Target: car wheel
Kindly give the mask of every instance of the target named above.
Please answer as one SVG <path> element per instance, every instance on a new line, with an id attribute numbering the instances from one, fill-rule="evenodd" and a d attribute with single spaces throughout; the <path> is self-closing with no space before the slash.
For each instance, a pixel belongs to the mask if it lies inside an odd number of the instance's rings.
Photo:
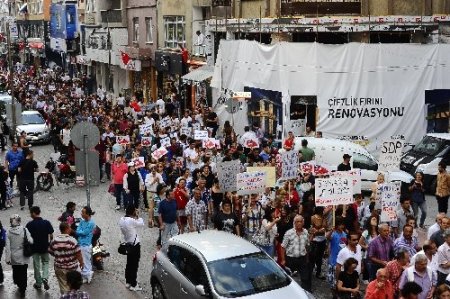
<path id="1" fill-rule="evenodd" d="M 158 281 L 155 281 L 152 285 L 152 293 L 153 299 L 166 299 L 163 289 L 161 285 Z"/>

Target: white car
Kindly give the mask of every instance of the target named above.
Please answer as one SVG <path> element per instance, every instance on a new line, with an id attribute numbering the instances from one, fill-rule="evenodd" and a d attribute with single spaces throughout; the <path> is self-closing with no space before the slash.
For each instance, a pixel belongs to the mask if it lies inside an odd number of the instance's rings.
<path id="1" fill-rule="evenodd" d="M 16 127 L 16 135 L 20 136 L 21 132 L 25 131 L 27 135 L 26 138 L 27 142 L 32 143 L 48 143 L 50 140 L 50 129 L 46 122 L 42 116 L 38 111 L 30 110 L 32 111 L 23 111 L 21 117 L 22 124 Z"/>
<path id="2" fill-rule="evenodd" d="M 153 299 L 196 299 L 209 298 L 213 299 L 226 298 L 237 298 L 266 299 L 273 298 L 286 299 L 290 298 L 303 299 L 314 298 L 311 294 L 302 289 L 275 261 L 259 248 L 246 240 L 230 233 L 214 230 L 205 231 L 182 234 L 173 237 L 155 254 L 150 281 L 152 288 Z"/>

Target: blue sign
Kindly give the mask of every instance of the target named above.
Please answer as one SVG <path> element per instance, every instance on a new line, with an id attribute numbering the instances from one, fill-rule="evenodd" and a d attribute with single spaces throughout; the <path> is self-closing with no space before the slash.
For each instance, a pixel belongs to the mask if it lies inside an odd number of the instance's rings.
<path id="1" fill-rule="evenodd" d="M 73 39 L 76 37 L 77 27 L 77 9 L 75 4 L 51 4 L 50 11 L 50 36 L 53 38 L 69 39 Z"/>

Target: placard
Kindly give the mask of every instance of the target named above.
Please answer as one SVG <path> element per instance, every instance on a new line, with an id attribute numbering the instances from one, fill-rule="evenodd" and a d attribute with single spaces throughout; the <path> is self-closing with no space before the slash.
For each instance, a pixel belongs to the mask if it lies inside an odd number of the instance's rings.
<path id="1" fill-rule="evenodd" d="M 116 139 L 117 143 L 121 145 L 125 145 L 130 144 L 130 136 L 117 136 Z"/>
<path id="2" fill-rule="evenodd" d="M 162 147 L 169 147 L 171 145 L 170 138 L 171 137 L 167 137 L 160 139 L 161 148 Z"/>
<path id="3" fill-rule="evenodd" d="M 219 148 L 220 148 L 220 141 L 214 138 L 207 138 L 202 140 L 202 147 L 206 149 Z"/>
<path id="4" fill-rule="evenodd" d="M 282 153 L 281 157 L 282 167 L 282 173 L 281 175 L 283 179 L 294 179 L 298 177 L 299 159 L 299 154 L 297 151 L 291 150 L 292 151 L 287 151 L 283 153 Z"/>
<path id="5" fill-rule="evenodd" d="M 338 171 L 332 172 L 331 171 L 330 176 L 340 177 L 344 176 L 348 176 L 352 178 L 353 184 L 353 194 L 361 194 L 361 170 L 359 169 L 352 169 L 349 171 Z"/>
<path id="6" fill-rule="evenodd" d="M 266 174 L 266 187 L 275 187 L 276 183 L 276 169 L 275 167 L 271 167 L 268 166 L 264 167 L 247 167 L 247 171 L 249 172 L 253 172 L 258 171 L 267 173 Z"/>
<path id="7" fill-rule="evenodd" d="M 381 153 L 379 159 L 379 164 L 378 171 L 395 171 L 399 170 L 403 147 L 404 147 L 404 141 L 400 139 L 396 139 L 392 137 L 390 139 L 383 142 L 381 146 Z"/>
<path id="8" fill-rule="evenodd" d="M 306 128 L 306 120 L 304 119 L 299 119 L 297 120 L 290 120 L 287 125 L 288 125 L 286 133 L 287 132 L 292 131 L 295 137 L 299 137 L 304 135 Z"/>
<path id="9" fill-rule="evenodd" d="M 381 214 L 380 221 L 382 222 L 397 221 L 397 216 L 396 211 L 400 199 L 401 183 L 395 183 L 387 183 L 379 185 L 377 189 L 377 194 L 380 199 L 381 203 Z"/>
<path id="10" fill-rule="evenodd" d="M 208 131 L 206 130 L 195 130 L 194 133 L 194 140 L 200 140 L 207 139 L 208 137 Z"/>
<path id="11" fill-rule="evenodd" d="M 315 180 L 315 200 L 316 206 L 325 206 L 346 204 L 350 204 L 354 202 L 353 193 L 353 181 L 352 177 L 348 176 L 339 176 L 341 177 L 320 178 Z"/>
<path id="12" fill-rule="evenodd" d="M 267 176 L 265 171 L 256 171 L 254 172 L 250 172 L 238 173 L 236 177 L 237 193 L 238 195 L 242 195 L 255 194 L 264 192 L 266 185 L 266 176 Z"/>
<path id="13" fill-rule="evenodd" d="M 172 126 L 171 125 L 171 119 L 167 117 L 162 119 L 161 118 L 159 125 L 160 128 L 164 128 Z"/>
<path id="14" fill-rule="evenodd" d="M 256 139 L 248 138 L 250 139 L 246 139 L 243 146 L 247 148 L 252 148 L 250 149 L 257 148 L 259 147 L 259 141 L 260 140 Z"/>
<path id="15" fill-rule="evenodd" d="M 141 145 L 145 147 L 150 147 L 152 143 L 152 137 L 142 137 L 141 140 Z"/>
<path id="16" fill-rule="evenodd" d="M 237 190 L 236 181 L 236 176 L 241 170 L 241 165 L 239 160 L 230 161 L 222 162 L 217 163 L 217 168 L 219 184 L 220 188 L 222 192 L 231 192 Z"/>
<path id="17" fill-rule="evenodd" d="M 136 169 L 140 168 L 145 167 L 145 162 L 144 157 L 140 157 L 132 159 L 132 162 L 134 162 L 135 166 Z"/>
<path id="18" fill-rule="evenodd" d="M 185 135 L 188 137 L 190 137 L 192 133 L 192 128 L 188 127 L 181 127 L 180 130 L 180 136 L 184 134 Z"/>
<path id="19" fill-rule="evenodd" d="M 55 91 L 56 89 L 55 85 L 54 84 L 50 84 L 49 86 L 48 84 L 48 90 L 51 91 Z"/>
<path id="20" fill-rule="evenodd" d="M 144 124 L 139 126 L 139 130 L 142 135 L 151 134 L 153 134 L 153 128 L 151 124 Z"/>
<path id="21" fill-rule="evenodd" d="M 166 154 L 168 153 L 167 149 L 166 148 L 161 146 L 161 147 L 152 153 L 151 156 L 156 160 L 158 160 Z"/>

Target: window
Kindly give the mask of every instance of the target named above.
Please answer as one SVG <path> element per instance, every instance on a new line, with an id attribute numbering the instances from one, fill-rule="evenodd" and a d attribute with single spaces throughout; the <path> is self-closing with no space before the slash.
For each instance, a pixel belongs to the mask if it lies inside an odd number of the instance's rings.
<path id="1" fill-rule="evenodd" d="M 38 14 L 42 14 L 43 12 L 43 0 L 38 0 L 37 7 L 38 5 L 37 12 Z"/>
<path id="2" fill-rule="evenodd" d="M 139 40 L 139 19 L 138 17 L 134 17 L 133 20 L 132 25 L 133 23 L 133 42 L 138 42 Z"/>
<path id="3" fill-rule="evenodd" d="M 146 34 L 146 43 L 153 43 L 152 29 L 152 19 L 151 17 L 147 17 L 145 18 Z"/>
<path id="4" fill-rule="evenodd" d="M 353 158 L 353 167 L 356 168 L 362 169 L 369 170 L 377 171 L 378 167 L 377 162 L 372 159 L 372 158 L 358 153 L 354 153 Z"/>
<path id="5" fill-rule="evenodd" d="M 208 279 L 204 268 L 201 261 L 196 255 L 189 251 L 183 248 L 176 246 L 169 246 L 168 251 L 168 255 L 169 259 L 179 272 L 183 274 L 194 286 L 199 285 L 203 285 L 208 293 L 209 287 Z"/>
<path id="6" fill-rule="evenodd" d="M 95 0 L 87 0 L 86 5 L 86 11 L 89 13 L 95 12 L 96 8 L 95 7 Z"/>
<path id="7" fill-rule="evenodd" d="M 165 47 L 176 48 L 180 42 L 185 46 L 185 20 L 184 16 L 168 16 L 164 18 L 165 36 Z"/>

